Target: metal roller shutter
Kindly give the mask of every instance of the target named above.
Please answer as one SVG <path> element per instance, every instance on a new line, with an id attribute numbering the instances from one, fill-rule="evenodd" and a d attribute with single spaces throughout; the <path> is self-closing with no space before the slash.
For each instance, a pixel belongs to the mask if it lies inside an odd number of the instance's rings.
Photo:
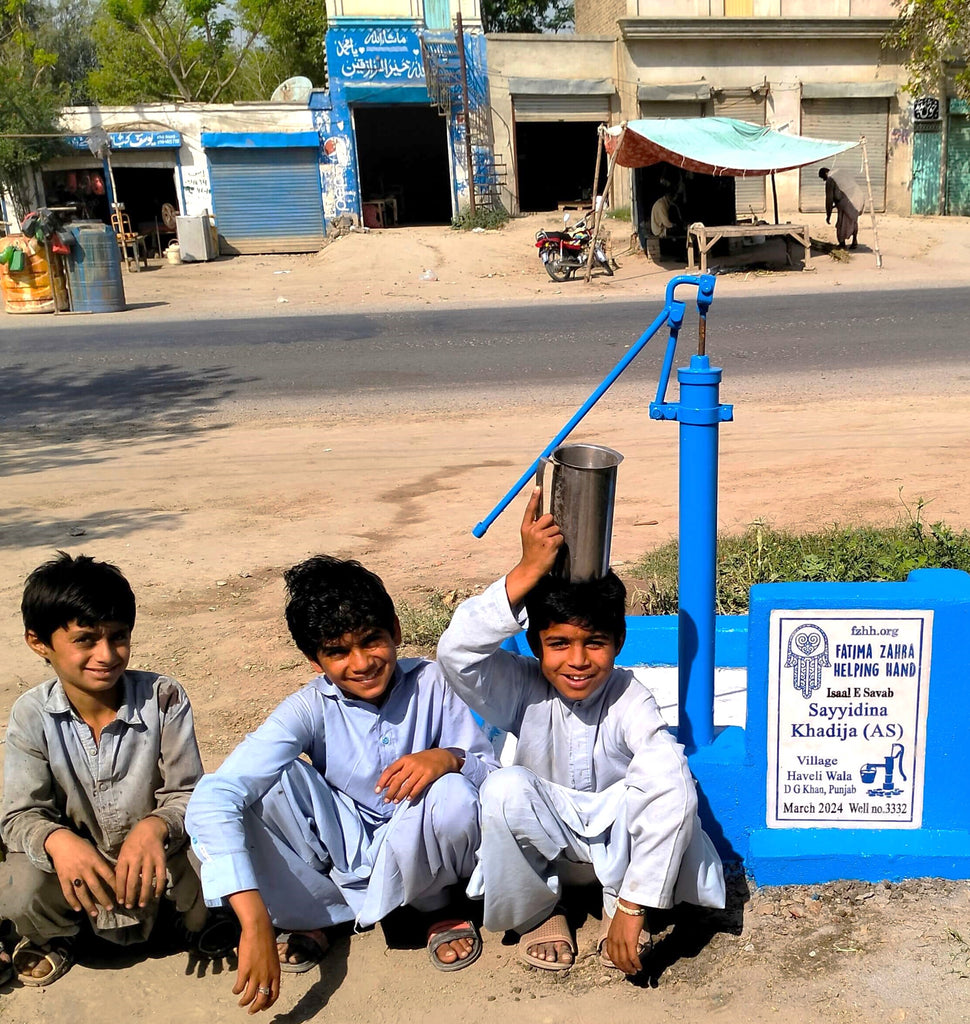
<path id="1" fill-rule="evenodd" d="M 947 215 L 970 216 L 970 117 L 965 113 L 950 112 L 949 117 L 947 148 L 946 210 Z"/>
<path id="2" fill-rule="evenodd" d="M 757 125 L 765 125 L 765 96 L 753 94 L 742 96 L 725 96 L 720 99 L 715 95 L 714 115 L 727 117 Z M 742 217 L 751 213 L 763 213 L 766 207 L 765 194 L 765 176 L 743 178 L 739 177 L 735 179 L 735 201 L 737 216 Z"/>
<path id="3" fill-rule="evenodd" d="M 513 96 L 514 112 L 516 122 L 551 122 L 560 121 L 579 122 L 602 121 L 608 123 L 610 119 L 609 96 L 594 94 L 590 95 L 523 95 Z"/>
<path id="4" fill-rule="evenodd" d="M 702 117 L 707 114 L 706 103 L 701 100 L 641 101 L 639 103 L 639 117 L 644 118 L 687 118 Z"/>
<path id="5" fill-rule="evenodd" d="M 877 211 L 885 211 L 889 100 L 885 98 L 833 98 L 829 99 L 802 99 L 801 135 L 825 139 L 857 142 L 861 134 L 866 136 L 869 166 L 874 206 Z M 800 210 L 804 212 L 824 212 L 824 182 L 817 176 L 820 166 L 847 168 L 858 177 L 864 188 L 865 174 L 862 164 L 861 148 L 841 154 L 826 161 L 817 162 L 802 168 L 800 172 Z"/>
<path id="6" fill-rule="evenodd" d="M 313 252 L 323 247 L 325 234 L 317 150 L 313 147 L 244 149 L 226 148 L 207 149 L 214 212 L 222 251 L 226 253 L 268 253 Z"/>

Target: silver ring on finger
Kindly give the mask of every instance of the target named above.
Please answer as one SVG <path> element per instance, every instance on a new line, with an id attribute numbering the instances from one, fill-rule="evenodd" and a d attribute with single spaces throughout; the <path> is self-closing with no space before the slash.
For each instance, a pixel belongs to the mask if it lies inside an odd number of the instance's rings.
<path id="1" fill-rule="evenodd" d="M 268 987 L 259 986 L 257 990 L 260 995 L 268 996 L 272 994 L 272 988 Z"/>

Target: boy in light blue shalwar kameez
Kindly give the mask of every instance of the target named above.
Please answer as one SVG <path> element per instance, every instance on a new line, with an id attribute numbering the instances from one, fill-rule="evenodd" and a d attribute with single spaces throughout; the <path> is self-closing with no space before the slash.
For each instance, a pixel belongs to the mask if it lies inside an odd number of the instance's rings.
<path id="1" fill-rule="evenodd" d="M 489 930 L 520 933 L 519 957 L 533 966 L 555 970 L 573 965 L 576 946 L 558 902 L 563 881 L 597 880 L 603 887 L 604 912 L 600 960 L 631 975 L 642 969 L 641 957 L 651 941 L 643 919 L 648 908 L 669 908 L 681 900 L 708 907 L 724 907 L 725 890 L 721 862 L 698 820 L 696 788 L 682 748 L 668 731 L 652 695 L 626 670 L 613 668 L 625 636 L 625 588 L 612 572 L 602 579 L 572 585 L 549 578 L 563 536 L 549 514 L 537 518 L 538 489 L 529 502 L 522 528 L 522 559 L 508 575 L 459 607 L 438 646 L 438 659 L 451 686 L 486 721 L 518 737 L 514 765 L 491 774 L 482 787 L 482 846 L 468 895 L 484 898 L 484 924 Z M 525 628 L 538 661 L 500 649 L 502 642 Z"/>
<path id="2" fill-rule="evenodd" d="M 204 896 L 211 907 L 228 901 L 242 926 L 236 992 L 251 1012 L 272 1006 L 279 992 L 280 971 L 301 971 L 321 957 L 327 946 L 323 928 L 351 920 L 368 927 L 404 904 L 432 914 L 448 905 L 449 887 L 471 875 L 480 838 L 478 788 L 497 763 L 489 743 L 467 707 L 449 690 L 434 662 L 396 659 L 401 627 L 381 581 L 357 563 L 317 556 L 287 571 L 287 621 L 295 641 L 322 675 L 288 698 L 213 773 L 202 778 L 190 802 L 186 824 L 200 862 Z M 475 960 L 482 942 L 470 921 L 438 921 L 429 929 L 429 950 L 436 967 L 453 970 Z"/>

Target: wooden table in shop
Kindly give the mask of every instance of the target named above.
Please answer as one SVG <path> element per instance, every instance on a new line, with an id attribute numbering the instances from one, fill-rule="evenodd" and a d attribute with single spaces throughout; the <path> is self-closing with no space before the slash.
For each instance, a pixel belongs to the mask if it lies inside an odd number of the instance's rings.
<path id="1" fill-rule="evenodd" d="M 708 254 L 712 247 L 721 239 L 734 237 L 781 236 L 785 238 L 788 264 L 793 265 L 791 247 L 794 242 L 804 246 L 804 270 L 811 270 L 811 240 L 808 226 L 788 223 L 782 224 L 757 224 L 753 223 L 709 226 L 696 221 L 687 228 L 687 244 L 688 269 L 695 269 L 694 248 L 696 242 L 700 258 L 700 271 L 706 274 L 708 267 Z"/>

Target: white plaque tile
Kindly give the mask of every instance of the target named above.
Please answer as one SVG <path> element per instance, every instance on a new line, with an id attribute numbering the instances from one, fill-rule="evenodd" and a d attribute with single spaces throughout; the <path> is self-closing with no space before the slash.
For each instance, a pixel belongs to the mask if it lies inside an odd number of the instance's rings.
<path id="1" fill-rule="evenodd" d="M 927 694 L 931 660 L 932 610 L 787 610 L 771 611 L 768 685 L 767 828 L 920 828 L 922 819 Z"/>

